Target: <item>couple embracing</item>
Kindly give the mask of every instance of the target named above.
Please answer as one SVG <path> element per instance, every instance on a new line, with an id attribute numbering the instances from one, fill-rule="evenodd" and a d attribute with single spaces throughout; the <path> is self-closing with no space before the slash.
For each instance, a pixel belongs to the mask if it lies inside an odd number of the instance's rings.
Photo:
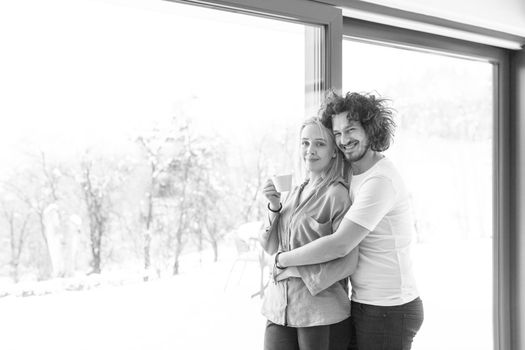
<path id="1" fill-rule="evenodd" d="M 266 183 L 263 192 L 267 200 L 269 224 L 259 239 L 266 252 L 274 256 L 273 280 L 265 293 L 262 311 L 267 320 L 264 344 L 265 350 L 347 350 L 410 350 L 414 338 L 423 322 L 423 306 L 416 287 L 410 256 L 410 250 L 414 229 L 409 193 L 400 175 L 390 160 L 382 154 L 391 144 L 395 127 L 391 110 L 384 101 L 368 94 L 348 93 L 343 96 L 331 92 L 322 107 L 320 119 L 314 118 L 305 121 L 300 129 L 300 148 L 306 174 L 304 182 L 293 189 L 284 201 L 271 180 Z"/>

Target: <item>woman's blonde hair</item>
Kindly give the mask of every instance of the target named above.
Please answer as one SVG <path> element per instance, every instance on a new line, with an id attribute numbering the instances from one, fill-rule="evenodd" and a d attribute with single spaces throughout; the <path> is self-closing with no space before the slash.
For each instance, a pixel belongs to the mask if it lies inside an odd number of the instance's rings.
<path id="1" fill-rule="evenodd" d="M 299 138 L 301 141 L 301 135 L 303 130 L 306 126 L 313 125 L 318 127 L 322 134 L 326 137 L 327 141 L 332 144 L 335 153 L 335 157 L 331 158 L 330 161 L 322 175 L 320 180 L 315 185 L 316 189 L 316 193 L 322 188 L 331 184 L 338 180 L 343 175 L 344 159 L 341 152 L 336 145 L 335 138 L 331 130 L 330 130 L 323 125 L 320 118 L 313 117 L 305 120 L 302 124 L 299 131 Z M 309 171 L 306 171 L 306 175 L 305 183 L 308 179 Z"/>

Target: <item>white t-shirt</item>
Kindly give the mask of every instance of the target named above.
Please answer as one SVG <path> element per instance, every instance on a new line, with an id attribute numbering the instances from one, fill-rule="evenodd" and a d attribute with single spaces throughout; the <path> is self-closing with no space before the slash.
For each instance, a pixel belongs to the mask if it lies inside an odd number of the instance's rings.
<path id="1" fill-rule="evenodd" d="M 401 305 L 413 300 L 419 295 L 417 289 L 412 269 L 410 249 L 414 232 L 414 222 L 410 205 L 409 193 L 397 170 L 389 159 L 383 158 L 367 171 L 358 175 L 354 175 L 351 181 L 350 194 L 353 204 L 344 217 L 368 229 L 370 233 L 359 243 L 359 259 L 356 271 L 351 275 L 352 289 L 352 300 L 362 303 L 383 306 Z"/>

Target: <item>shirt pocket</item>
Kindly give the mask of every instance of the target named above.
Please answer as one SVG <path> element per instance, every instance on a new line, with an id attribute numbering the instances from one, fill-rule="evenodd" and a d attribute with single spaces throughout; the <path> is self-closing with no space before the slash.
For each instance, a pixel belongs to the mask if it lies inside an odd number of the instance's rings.
<path id="1" fill-rule="evenodd" d="M 332 224 L 331 220 L 324 222 L 320 222 L 310 215 L 305 212 L 296 223 L 295 229 L 292 230 L 291 243 L 291 249 L 295 249 L 319 238 L 327 235 L 332 234 Z"/>
<path id="2" fill-rule="evenodd" d="M 332 221 L 328 220 L 324 222 L 319 222 L 318 220 L 311 216 L 307 215 L 305 215 L 306 223 L 310 230 L 318 234 L 316 238 L 332 234 L 333 233 L 332 226 Z"/>

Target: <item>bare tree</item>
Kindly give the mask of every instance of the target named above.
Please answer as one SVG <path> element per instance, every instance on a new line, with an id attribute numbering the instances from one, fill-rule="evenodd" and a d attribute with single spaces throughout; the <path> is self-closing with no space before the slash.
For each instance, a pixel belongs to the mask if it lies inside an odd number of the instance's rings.
<path id="1" fill-rule="evenodd" d="M 21 256 L 29 230 L 28 229 L 31 216 L 31 211 L 28 209 L 24 211 L 15 202 L 15 198 L 8 195 L 2 200 L 1 207 L 1 214 L 7 224 L 9 235 L 10 257 L 9 261 L 10 269 L 10 276 L 16 284 L 19 280 L 19 268 L 21 261 Z"/>
<path id="2" fill-rule="evenodd" d="M 190 185 L 189 182 L 191 168 L 193 164 L 193 159 L 195 156 L 191 148 L 191 142 L 190 135 L 186 132 L 184 146 L 187 150 L 183 154 L 184 159 L 183 160 L 180 175 L 180 191 L 178 195 L 180 199 L 179 206 L 179 211 L 177 229 L 175 235 L 176 241 L 173 268 L 173 275 L 177 275 L 179 272 L 179 261 L 183 248 L 183 234 L 189 225 L 188 224 L 188 220 L 189 205 L 188 205 L 191 200 L 189 190 Z"/>
<path id="3" fill-rule="evenodd" d="M 32 167 L 23 171 L 15 172 L 8 181 L 4 181 L 3 185 L 10 192 L 23 202 L 35 215 L 40 231 L 44 248 L 43 252 L 43 262 L 38 264 L 40 272 L 39 279 L 47 279 L 62 273 L 60 265 L 61 257 L 59 247 L 60 236 L 59 232 L 53 231 L 48 226 L 49 221 L 46 216 L 50 208 L 57 207 L 62 198 L 59 193 L 59 189 L 63 176 L 59 164 L 52 164 L 48 162 L 45 152 L 41 151 L 36 154 L 28 154 L 33 164 L 37 164 L 38 168 Z M 60 210 L 57 209 L 58 221 L 60 221 Z"/>
<path id="4" fill-rule="evenodd" d="M 149 171 L 145 195 L 143 202 L 141 217 L 144 224 L 144 229 L 143 233 L 144 241 L 144 269 L 145 273 L 143 279 L 147 282 L 152 265 L 152 244 L 153 232 L 166 229 L 166 225 L 155 223 L 156 217 L 156 204 L 159 200 L 173 197 L 173 172 L 179 169 L 180 159 L 179 160 L 181 138 L 182 138 L 181 132 L 188 126 L 180 124 L 178 119 L 174 117 L 166 128 L 156 127 L 144 135 L 137 137 L 136 141 L 140 148 L 144 153 Z M 162 206 L 166 206 L 165 202 Z"/>
<path id="5" fill-rule="evenodd" d="M 294 151 L 297 140 L 296 136 L 297 124 L 289 127 L 284 127 L 275 131 L 269 130 L 262 134 L 250 144 L 251 148 L 239 154 L 240 158 L 239 171 L 240 177 L 237 181 L 244 186 L 234 186 L 241 190 L 237 192 L 238 198 L 237 200 L 242 206 L 240 210 L 242 214 L 241 218 L 242 222 L 249 222 L 254 220 L 258 220 L 264 215 L 265 209 L 260 200 L 261 191 L 267 178 L 269 178 L 275 171 L 280 172 L 280 171 L 293 172 L 297 167 Z"/>
<path id="6" fill-rule="evenodd" d="M 202 211 L 202 215 L 198 225 L 200 227 L 202 234 L 201 233 L 202 238 L 210 244 L 212 248 L 213 252 L 213 261 L 217 263 L 219 256 L 219 244 L 224 237 L 226 233 L 233 227 L 227 219 L 228 215 L 224 213 L 220 213 L 219 209 L 216 211 L 213 209 L 209 208 Z M 209 203 L 215 203 L 210 201 Z"/>
<path id="7" fill-rule="evenodd" d="M 86 205 L 88 221 L 89 221 L 90 243 L 92 258 L 91 265 L 92 269 L 90 273 L 101 273 L 101 251 L 102 237 L 106 231 L 109 212 L 107 207 L 108 199 L 101 185 L 94 181 L 92 171 L 93 164 L 89 161 L 84 161 L 81 166 L 83 176 L 81 186 L 84 200 Z"/>
<path id="8" fill-rule="evenodd" d="M 194 231 L 198 243 L 199 251 L 203 249 L 204 242 L 206 242 L 212 247 L 215 263 L 218 259 L 219 255 L 219 244 L 226 234 L 235 224 L 238 217 L 231 215 L 231 208 L 230 203 L 235 202 L 235 198 L 226 179 L 226 171 L 225 167 L 221 167 L 221 159 L 225 159 L 225 154 L 219 150 L 224 149 L 221 139 L 216 136 L 215 141 L 202 150 L 197 166 L 199 170 L 194 176 L 195 186 L 196 186 L 192 200 L 194 204 L 193 214 L 195 225 Z M 222 176 L 217 176 L 217 174 L 222 174 Z"/>
<path id="9" fill-rule="evenodd" d="M 266 158 L 267 156 L 264 151 L 264 144 L 265 138 L 263 137 L 258 145 L 257 149 L 255 151 L 255 159 L 252 158 L 250 164 L 251 171 L 245 172 L 252 175 L 244 180 L 244 189 L 242 193 L 244 196 L 244 200 L 242 201 L 245 205 L 242 215 L 243 221 L 246 222 L 250 221 L 254 217 L 260 217 L 259 195 L 266 179 L 269 176 L 268 169 L 265 165 Z"/>
<path id="10" fill-rule="evenodd" d="M 108 235 L 110 218 L 112 214 L 113 206 L 112 197 L 117 193 L 129 171 L 126 164 L 116 163 L 109 159 L 103 159 L 99 158 L 95 160 L 87 151 L 80 164 L 80 187 L 86 210 L 89 227 L 90 248 L 92 257 L 90 273 L 101 273 L 103 239 Z"/>

